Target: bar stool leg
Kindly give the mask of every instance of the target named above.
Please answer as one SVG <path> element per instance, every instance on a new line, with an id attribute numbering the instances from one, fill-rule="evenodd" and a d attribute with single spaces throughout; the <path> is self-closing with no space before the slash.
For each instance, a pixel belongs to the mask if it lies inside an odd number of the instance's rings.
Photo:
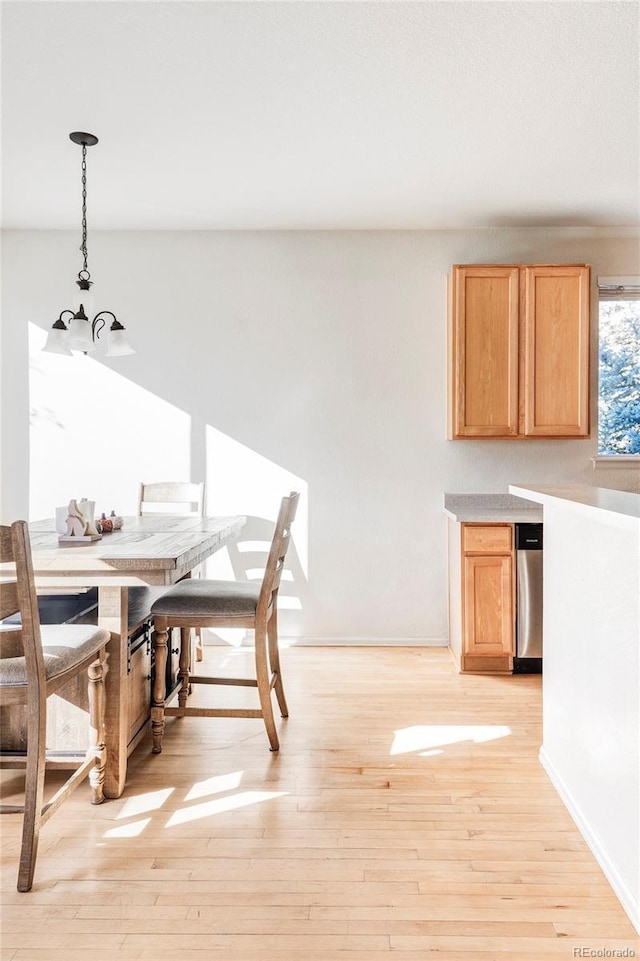
<path id="1" fill-rule="evenodd" d="M 161 753 L 165 722 L 165 709 L 166 687 L 165 677 L 167 658 L 168 628 L 165 619 L 161 620 L 157 618 L 154 624 L 154 631 L 152 635 L 152 646 L 155 652 L 155 674 L 152 695 L 151 715 L 153 744 L 152 753 Z"/>
<path id="2" fill-rule="evenodd" d="M 45 761 L 46 751 L 45 743 L 46 739 L 44 718 L 46 717 L 46 700 L 43 695 L 40 701 L 39 710 L 34 710 L 31 702 L 27 725 L 29 750 L 27 755 L 24 816 L 17 888 L 20 892 L 30 891 L 32 887 L 37 854 L 44 793 Z"/>
<path id="3" fill-rule="evenodd" d="M 180 708 L 185 708 L 187 703 L 187 698 L 190 693 L 190 673 L 191 651 L 191 628 L 180 628 L 179 678 L 181 683 L 178 695 L 178 704 Z"/>
<path id="4" fill-rule="evenodd" d="M 275 606 L 272 614 L 267 626 L 270 669 L 274 676 L 274 689 L 282 717 L 285 718 L 289 716 L 288 707 L 284 691 L 279 653 L 278 640 L 277 615 L 277 609 Z"/>
<path id="5" fill-rule="evenodd" d="M 101 804 L 104 799 L 104 786 L 106 762 L 105 728 L 104 724 L 105 712 L 105 693 L 103 660 L 99 659 L 91 664 L 88 669 L 88 688 L 90 723 L 90 751 L 94 754 L 95 762 L 89 773 L 89 779 L 92 791 L 91 804 Z"/>
<path id="6" fill-rule="evenodd" d="M 271 695 L 270 676 L 267 655 L 267 645 L 266 630 L 264 625 L 255 625 L 255 659 L 257 686 L 261 708 L 271 751 L 279 751 L 279 741 L 273 713 Z"/>

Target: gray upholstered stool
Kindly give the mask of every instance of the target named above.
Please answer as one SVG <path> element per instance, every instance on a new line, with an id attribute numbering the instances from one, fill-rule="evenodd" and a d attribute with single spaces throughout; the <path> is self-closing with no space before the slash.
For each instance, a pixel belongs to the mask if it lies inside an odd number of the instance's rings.
<path id="1" fill-rule="evenodd" d="M 272 751 L 278 750 L 279 744 L 272 708 L 271 693 L 274 689 L 282 717 L 289 716 L 283 686 L 278 646 L 277 613 L 277 600 L 283 566 L 290 539 L 290 528 L 295 516 L 299 494 L 293 492 L 282 500 L 262 583 L 209 580 L 185 580 L 171 588 L 153 603 L 151 610 L 154 620 L 153 646 L 155 651 L 155 675 L 151 707 L 153 751 L 158 754 L 162 749 L 165 716 L 244 717 L 263 718 Z M 255 678 L 222 678 L 191 674 L 191 630 L 206 627 L 240 627 L 254 630 L 255 636 Z M 260 707 L 255 709 L 194 707 L 187 704 L 191 684 L 201 684 L 257 687 Z M 181 636 L 179 670 L 178 706 L 168 706 L 165 679 L 168 633 L 173 628 L 179 628 Z"/>

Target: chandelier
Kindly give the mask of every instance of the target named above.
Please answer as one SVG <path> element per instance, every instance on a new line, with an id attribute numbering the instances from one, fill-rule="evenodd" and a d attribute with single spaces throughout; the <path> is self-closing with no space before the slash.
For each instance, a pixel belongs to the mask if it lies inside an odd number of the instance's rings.
<path id="1" fill-rule="evenodd" d="M 54 353 L 70 355 L 72 350 L 88 353 L 97 349 L 97 342 L 103 330 L 111 320 L 106 339 L 107 343 L 106 356 L 121 356 L 136 353 L 129 343 L 127 333 L 124 327 L 117 319 L 114 313 L 108 310 L 99 311 L 90 319 L 93 312 L 93 298 L 91 292 L 92 281 L 88 266 L 86 201 L 87 197 L 87 166 L 86 161 L 87 147 L 98 144 L 98 138 L 93 134 L 81 132 L 72 132 L 69 136 L 72 141 L 82 147 L 82 242 L 79 248 L 83 256 L 83 264 L 76 282 L 78 289 L 73 296 L 73 309 L 63 309 L 51 329 L 43 350 Z"/>

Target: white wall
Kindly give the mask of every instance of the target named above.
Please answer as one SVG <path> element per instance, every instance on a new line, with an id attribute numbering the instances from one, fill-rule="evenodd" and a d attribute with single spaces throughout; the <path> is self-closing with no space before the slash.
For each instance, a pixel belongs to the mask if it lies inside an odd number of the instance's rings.
<path id="1" fill-rule="evenodd" d="M 638 688 L 640 681 L 640 606 L 637 598 L 640 581 L 640 519 L 543 496 L 545 529 L 544 594 L 545 671 L 543 677 L 543 745 L 540 756 L 542 763 L 638 931 L 640 927 L 640 719 Z"/>
<path id="2" fill-rule="evenodd" d="M 15 231 L 5 233 L 3 256 L 3 390 L 2 513 L 5 520 L 30 513 L 40 515 L 66 495 L 95 497 L 103 509 L 132 510 L 137 480 L 185 475 L 207 479 L 210 512 L 241 512 L 273 519 L 280 494 L 297 485 L 305 495 L 298 526 L 294 591 L 299 609 L 286 620 L 283 630 L 305 637 L 446 642 L 446 527 L 441 505 L 443 491 L 505 491 L 508 483 L 581 482 L 637 490 L 639 475 L 619 470 L 594 474 L 591 463 L 596 441 L 446 441 L 446 275 L 452 262 L 589 262 L 597 274 L 640 274 L 637 234 L 623 230 L 533 228 L 517 230 L 382 232 L 109 232 L 90 235 L 90 264 L 95 281 L 96 306 L 113 310 L 128 327 L 139 353 L 109 362 L 35 354 L 31 368 L 33 454 L 30 471 L 28 436 L 28 323 L 47 328 L 69 301 L 80 258 L 76 233 Z M 53 441 L 55 456 L 41 454 Z"/>

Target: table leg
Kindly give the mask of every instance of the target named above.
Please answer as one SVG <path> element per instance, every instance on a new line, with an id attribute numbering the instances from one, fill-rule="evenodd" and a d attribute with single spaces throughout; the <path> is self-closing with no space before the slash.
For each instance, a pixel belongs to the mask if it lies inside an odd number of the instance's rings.
<path id="1" fill-rule="evenodd" d="M 98 624 L 111 632 L 111 639 L 107 647 L 108 657 L 105 681 L 105 738 L 107 757 L 104 786 L 104 795 L 109 798 L 118 798 L 123 791 L 126 779 L 129 726 L 127 660 L 128 628 L 128 591 L 126 587 L 100 586 L 98 590 Z"/>

